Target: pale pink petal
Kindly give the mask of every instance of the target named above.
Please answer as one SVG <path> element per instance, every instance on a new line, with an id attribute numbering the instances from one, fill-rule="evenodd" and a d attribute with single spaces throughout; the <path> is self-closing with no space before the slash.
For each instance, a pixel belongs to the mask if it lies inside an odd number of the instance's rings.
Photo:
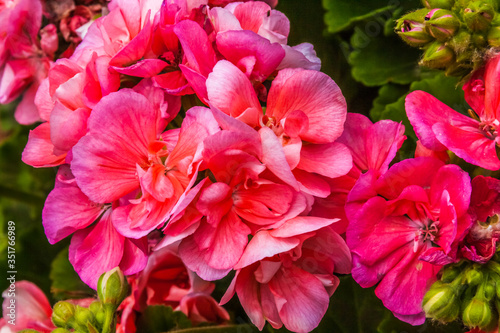
<path id="1" fill-rule="evenodd" d="M 272 10 L 263 18 L 262 23 L 258 29 L 258 34 L 266 38 L 272 42 L 282 44 L 287 44 L 287 38 L 289 34 L 290 30 L 290 22 L 285 14 L 276 10 Z"/>
<path id="2" fill-rule="evenodd" d="M 285 51 L 285 56 L 279 65 L 277 69 L 279 70 L 287 68 L 302 68 L 310 70 L 314 70 L 319 71 L 321 68 L 321 60 L 317 56 L 313 45 L 309 43 L 303 43 L 293 47 L 286 45 L 282 45 L 282 47 Z"/>
<path id="3" fill-rule="evenodd" d="M 259 283 L 255 279 L 253 275 L 253 271 L 250 267 L 237 272 L 237 274 L 234 279 L 235 283 L 235 289 L 238 295 L 239 300 L 245 312 L 256 327 L 262 330 L 265 324 L 265 320 L 259 298 L 260 294 L 259 289 Z"/>
<path id="4" fill-rule="evenodd" d="M 41 120 L 39 112 L 35 103 L 35 97 L 39 86 L 36 82 L 30 85 L 30 86 L 24 93 L 21 101 L 16 108 L 14 116 L 17 122 L 23 125 L 31 124 Z"/>

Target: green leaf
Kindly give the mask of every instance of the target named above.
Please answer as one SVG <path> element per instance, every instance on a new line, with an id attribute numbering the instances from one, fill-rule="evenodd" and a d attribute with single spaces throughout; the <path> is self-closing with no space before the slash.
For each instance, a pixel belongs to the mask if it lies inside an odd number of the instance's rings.
<path id="1" fill-rule="evenodd" d="M 367 86 L 377 86 L 386 84 L 390 82 L 400 84 L 408 84 L 419 78 L 420 70 L 417 64 L 420 52 L 406 45 L 394 34 L 388 37 L 381 34 L 372 38 L 360 28 L 356 26 L 355 31 L 351 39 L 351 45 L 353 49 L 349 56 L 349 62 L 352 67 L 352 74 L 354 78 Z"/>
<path id="2" fill-rule="evenodd" d="M 191 323 L 184 313 L 177 311 L 173 311 L 172 307 L 166 306 L 148 306 L 145 311 L 138 315 L 136 321 L 137 333 L 145 333 L 166 332 L 172 330 L 177 330 L 189 328 L 191 327 Z M 205 330 L 208 327 L 204 327 Z"/>
<path id="3" fill-rule="evenodd" d="M 382 114 L 388 104 L 396 102 L 401 96 L 405 95 L 408 91 L 408 86 L 397 85 L 393 84 L 386 84 L 380 88 L 378 92 L 378 96 L 373 102 L 373 106 L 370 112 L 370 116 L 373 121 L 378 121 L 382 119 Z"/>
<path id="4" fill-rule="evenodd" d="M 395 6 L 391 5 L 391 1 L 381 0 L 360 0 L 356 1 L 342 0 L 323 0 L 323 7 L 328 11 L 325 15 L 325 21 L 329 33 L 336 33 L 349 27 L 356 22 L 371 18 L 382 20 L 384 23 L 387 17 L 392 17 L 392 12 L 395 8 Z M 392 1 L 392 3 L 396 3 L 398 1 Z"/>
<path id="5" fill-rule="evenodd" d="M 95 292 L 83 282 L 81 280 L 69 261 L 68 256 L 68 248 L 64 248 L 56 257 L 52 263 L 51 267 L 50 278 L 52 282 L 51 290 L 55 299 L 60 300 L 72 298 L 80 298 L 91 297 L 95 295 Z"/>

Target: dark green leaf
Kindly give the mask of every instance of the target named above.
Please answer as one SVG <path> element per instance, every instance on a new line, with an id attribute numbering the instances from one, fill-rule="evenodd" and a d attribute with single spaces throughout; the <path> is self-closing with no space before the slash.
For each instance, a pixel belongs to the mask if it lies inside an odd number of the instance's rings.
<path id="1" fill-rule="evenodd" d="M 83 282 L 82 282 L 77 273 L 76 273 L 68 259 L 68 248 L 64 248 L 56 257 L 52 263 L 51 267 L 50 278 L 52 282 L 51 290 L 55 299 L 60 300 L 72 298 L 79 298 L 92 297 L 96 293 Z"/>

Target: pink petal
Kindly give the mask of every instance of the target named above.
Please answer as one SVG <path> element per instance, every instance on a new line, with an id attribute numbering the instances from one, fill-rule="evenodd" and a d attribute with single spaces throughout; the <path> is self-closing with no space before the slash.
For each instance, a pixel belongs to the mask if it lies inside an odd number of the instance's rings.
<path id="1" fill-rule="evenodd" d="M 228 61 L 222 60 L 216 64 L 212 73 L 208 76 L 207 83 L 207 88 L 208 98 L 211 104 L 226 114 L 238 119 L 238 118 L 251 127 L 257 126 L 262 115 L 262 110 L 258 99 L 252 85 L 246 76 L 236 67 Z"/>
<path id="2" fill-rule="evenodd" d="M 46 235 L 51 244 L 58 242 L 69 235 L 78 230 L 87 227 L 97 219 L 103 210 L 102 206 L 92 203 L 81 191 L 75 184 L 75 186 L 59 187 L 53 189 L 48 196 L 43 211 L 43 224 Z"/>
<path id="3" fill-rule="evenodd" d="M 305 113 L 309 119 L 309 128 L 307 132 L 300 135 L 303 140 L 313 143 L 327 143 L 332 142 L 341 135 L 346 116 L 346 107 L 345 100 L 339 88 L 333 80 L 325 74 L 315 71 L 308 70 L 296 71 L 292 69 L 283 69 L 278 75 L 276 79 L 280 85 L 272 85 L 268 97 L 268 104 L 266 114 L 270 117 L 274 117 L 279 121 L 287 117 L 289 113 L 299 110 Z M 286 81 L 280 78 L 280 75 L 287 77 Z"/>
<path id="4" fill-rule="evenodd" d="M 125 238 L 124 243 L 124 251 L 122 259 L 119 265 L 125 275 L 131 275 L 137 273 L 141 271 L 145 268 L 148 261 L 148 244 L 146 238 L 138 239 L 131 239 Z"/>
<path id="5" fill-rule="evenodd" d="M 450 201 L 456 211 L 457 216 L 461 216 L 465 214 L 469 206 L 471 194 L 471 181 L 469 175 L 456 165 L 446 165 L 439 169 L 436 174 L 431 186 L 430 197 L 431 201 L 434 205 L 436 207 L 442 204 L 442 196 L 444 191 L 447 191 L 450 197 Z"/>
<path id="6" fill-rule="evenodd" d="M 493 119 L 500 119 L 500 85 L 496 79 L 500 70 L 500 57 L 496 56 L 487 63 L 485 71 L 484 84 L 485 89 L 484 94 L 484 100 L 485 116 L 484 118 L 488 120 Z"/>
<path id="7" fill-rule="evenodd" d="M 123 257 L 124 245 L 124 237 L 117 233 L 111 222 L 111 212 L 109 209 L 103 216 L 99 222 L 93 226 L 76 232 L 73 237 L 69 249 L 69 257 L 70 261 L 82 280 L 92 288 L 96 290 L 98 279 L 102 273 L 106 272 L 119 265 Z"/>
<path id="8" fill-rule="evenodd" d="M 276 300 L 278 311 L 285 327 L 290 330 L 296 332 L 309 332 L 318 326 L 326 311 L 329 303 L 329 296 L 320 280 L 313 275 L 292 265 L 291 267 L 278 271 L 275 276 L 269 283 L 269 287 Z"/>
<path id="9" fill-rule="evenodd" d="M 73 149 L 72 171 L 82 191 L 94 202 L 111 202 L 139 187 L 139 183 L 136 173 L 136 165 L 148 165 L 148 145 L 155 141 L 157 136 L 156 125 L 158 118 L 157 111 L 144 96 L 127 89 L 123 89 L 118 92 L 105 96 L 95 107 L 89 119 L 89 133 L 78 142 Z M 116 119 L 122 120 L 118 123 Z"/>
<path id="10" fill-rule="evenodd" d="M 156 75 L 161 72 L 164 68 L 168 66 L 168 64 L 162 60 L 158 59 L 143 59 L 134 64 L 127 67 L 110 66 L 119 73 L 131 76 L 144 77 L 152 77 Z"/>
<path id="11" fill-rule="evenodd" d="M 24 93 L 21 101 L 16 108 L 14 116 L 17 122 L 23 125 L 33 124 L 34 123 L 41 120 L 39 112 L 35 103 L 35 98 L 37 90 L 39 86 L 37 83 L 33 83 Z"/>
<path id="12" fill-rule="evenodd" d="M 87 133 L 87 120 L 90 114 L 90 110 L 86 108 L 81 108 L 74 110 L 69 109 L 59 102 L 56 102 L 50 117 L 51 140 L 56 148 L 62 151 L 69 151 L 79 140 L 82 137 Z"/>
<path id="13" fill-rule="evenodd" d="M 269 76 L 274 72 L 285 56 L 285 52 L 280 44 L 272 43 L 267 39 L 258 35 L 252 31 L 244 30 L 233 30 L 219 33 L 216 38 L 217 48 L 225 58 L 240 68 L 253 81 L 263 82 Z M 256 62 L 250 67 L 244 66 L 244 59 L 251 56 Z"/>
<path id="14" fill-rule="evenodd" d="M 282 61 L 279 65 L 277 69 L 279 70 L 287 68 L 300 68 L 319 71 L 321 68 L 321 60 L 317 56 L 313 45 L 309 43 L 303 43 L 293 47 L 286 45 L 282 45 L 282 47 L 285 51 L 285 56 Z"/>
<path id="15" fill-rule="evenodd" d="M 29 135 L 28 142 L 23 152 L 22 157 L 23 162 L 34 167 L 51 167 L 63 164 L 66 157 L 66 153 L 60 154 L 56 154 L 54 151 L 55 148 L 50 139 L 50 123 L 43 123 L 30 132 Z"/>
<path id="16" fill-rule="evenodd" d="M 478 129 L 479 125 L 477 124 L 471 124 L 477 127 L 469 126 L 470 125 L 457 127 L 447 123 L 437 123 L 432 128 L 435 133 L 437 138 L 450 150 L 469 163 L 474 164 L 489 170 L 496 170 L 500 169 L 500 161 L 496 153 L 496 145 L 495 140 L 487 137 Z M 471 122 L 475 122 L 473 119 Z"/>
<path id="17" fill-rule="evenodd" d="M 324 144 L 316 144 L 304 145 L 301 150 L 300 157 L 300 161 L 297 167 L 302 170 L 333 178 L 339 177 L 347 174 L 352 167 L 352 159 L 350 151 L 344 144 L 335 142 L 334 143 Z"/>

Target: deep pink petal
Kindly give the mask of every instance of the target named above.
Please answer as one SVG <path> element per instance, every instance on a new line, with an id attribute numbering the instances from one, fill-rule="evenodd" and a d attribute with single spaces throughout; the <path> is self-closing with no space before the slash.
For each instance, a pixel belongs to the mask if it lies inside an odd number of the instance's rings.
<path id="1" fill-rule="evenodd" d="M 496 144 L 494 139 L 488 137 L 478 129 L 479 124 L 471 124 L 476 126 L 474 127 L 469 125 L 465 126 L 457 127 L 447 123 L 436 123 L 432 128 L 438 138 L 447 148 L 466 161 L 489 170 L 496 170 L 500 169 L 500 161 L 496 153 Z"/>
<path id="2" fill-rule="evenodd" d="M 458 166 L 453 164 L 444 166 L 438 170 L 432 183 L 430 193 L 430 200 L 436 208 L 442 204 L 442 193 L 446 190 L 450 197 L 450 201 L 456 211 L 457 216 L 461 216 L 466 213 L 467 209 L 468 209 L 471 195 L 471 181 L 469 175 Z"/>
<path id="3" fill-rule="evenodd" d="M 148 261 L 148 244 L 146 238 L 138 239 L 137 240 L 125 238 L 124 243 L 124 251 L 122 259 L 119 265 L 125 275 L 131 275 L 137 273 L 141 271 L 145 268 Z"/>
<path id="4" fill-rule="evenodd" d="M 55 105 L 50 117 L 50 128 L 51 140 L 56 148 L 62 151 L 69 151 L 78 141 L 82 137 L 87 133 L 87 120 L 90 114 L 90 110 L 85 108 L 81 108 L 74 110 L 69 109 L 62 104 L 56 101 Z"/>
<path id="5" fill-rule="evenodd" d="M 166 62 L 160 59 L 143 59 L 134 64 L 127 67 L 123 67 L 113 66 L 111 67 L 119 73 L 131 76 L 144 77 L 152 77 L 156 75 L 161 72 L 164 68 L 168 66 Z"/>

